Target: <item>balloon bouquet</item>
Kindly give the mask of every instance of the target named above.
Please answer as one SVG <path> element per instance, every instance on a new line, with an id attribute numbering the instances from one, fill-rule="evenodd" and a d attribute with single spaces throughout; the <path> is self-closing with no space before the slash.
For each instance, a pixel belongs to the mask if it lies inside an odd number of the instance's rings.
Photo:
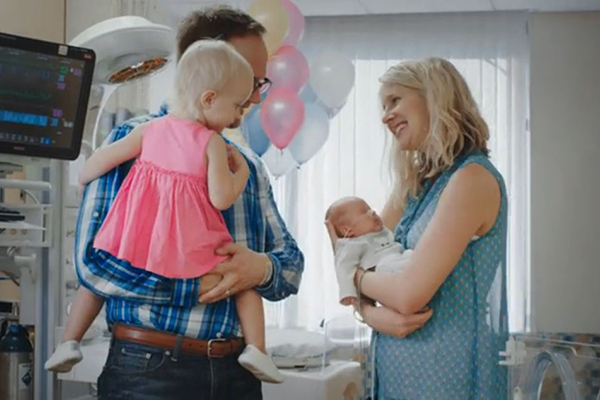
<path id="1" fill-rule="evenodd" d="M 241 134 L 247 143 L 264 161 L 272 175 L 276 177 L 282 176 L 294 167 L 305 163 L 320 150 L 328 138 L 329 130 L 329 120 L 335 116 L 343 106 L 354 84 L 354 66 L 348 58 L 341 54 L 329 53 L 321 55 L 313 61 L 310 68 L 304 56 L 296 47 L 303 37 L 305 24 L 304 17 L 296 5 L 291 0 L 256 0 L 248 7 L 248 13 L 265 26 L 267 31 L 264 38 L 270 57 L 267 66 L 267 76 L 273 83 L 267 94 L 263 94 L 263 101 L 249 110 L 242 123 Z"/>

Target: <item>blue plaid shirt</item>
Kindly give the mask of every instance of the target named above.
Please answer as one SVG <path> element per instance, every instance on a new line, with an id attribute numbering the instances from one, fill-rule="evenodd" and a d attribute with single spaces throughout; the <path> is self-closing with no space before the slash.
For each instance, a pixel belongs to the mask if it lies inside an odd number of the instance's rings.
<path id="1" fill-rule="evenodd" d="M 90 183 L 85 190 L 78 218 L 75 246 L 75 264 L 80 283 L 96 294 L 106 298 L 105 308 L 108 324 L 120 323 L 149 328 L 206 340 L 219 337 L 242 336 L 233 297 L 213 304 L 198 304 L 198 297 L 201 279 L 170 279 L 136 268 L 106 252 L 93 248 L 93 240 L 103 222 L 132 163 L 128 162 Z M 248 162 L 250 173 L 247 185 L 241 196 L 231 208 L 223 212 L 223 217 L 235 243 L 241 244 L 256 252 L 267 253 L 273 264 L 273 276 L 263 287 L 254 288 L 266 299 L 275 301 L 297 293 L 304 266 L 304 258 L 295 241 L 288 231 L 278 212 L 264 165 L 256 155 L 242 148 L 238 148 Z M 110 143 L 123 138 L 136 126 L 166 114 L 167 110 L 164 105 L 159 113 L 130 120 L 114 129 L 106 141 Z"/>

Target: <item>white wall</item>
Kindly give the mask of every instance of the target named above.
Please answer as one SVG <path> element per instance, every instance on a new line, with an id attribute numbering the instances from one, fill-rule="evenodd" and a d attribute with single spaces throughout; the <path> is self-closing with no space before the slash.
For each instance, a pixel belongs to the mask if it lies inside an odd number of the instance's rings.
<path id="1" fill-rule="evenodd" d="M 8 33 L 52 41 L 63 42 L 64 38 L 65 20 L 64 21 L 65 7 L 65 0 L 0 0 L 0 31 Z"/>
<path id="2" fill-rule="evenodd" d="M 600 166 L 597 158 L 600 153 L 600 33 L 600 12 L 582 13 L 545 13 L 533 15 L 530 28 L 531 40 L 531 199 L 532 203 L 531 230 L 533 329 L 542 332 L 589 332 L 600 333 L 600 259 Z"/>
<path id="3" fill-rule="evenodd" d="M 0 0 L 0 32 L 7 33 L 51 41 L 64 42 L 64 35 L 65 23 L 64 19 L 65 5 L 64 0 Z M 19 291 L 17 287 L 11 283 L 3 280 L 0 284 L 0 300 L 14 301 L 19 299 Z"/>

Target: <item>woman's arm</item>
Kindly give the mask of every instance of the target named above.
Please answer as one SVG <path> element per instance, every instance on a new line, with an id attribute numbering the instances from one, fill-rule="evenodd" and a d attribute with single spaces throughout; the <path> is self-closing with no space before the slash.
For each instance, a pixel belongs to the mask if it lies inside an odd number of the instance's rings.
<path id="1" fill-rule="evenodd" d="M 142 145 L 142 136 L 145 125 L 140 125 L 135 128 L 124 138 L 96 151 L 87 161 L 83 170 L 79 176 L 79 184 L 84 185 L 96 179 L 116 167 L 136 157 L 141 153 Z"/>
<path id="2" fill-rule="evenodd" d="M 457 264 L 471 239 L 475 235 L 482 236 L 490 230 L 498 216 L 501 196 L 497 181 L 485 168 L 476 164 L 471 164 L 456 172 L 442 193 L 436 210 L 417 246 L 406 270 L 398 274 L 391 274 L 357 271 L 356 281 L 365 295 L 405 315 L 412 314 L 424 308 Z"/>
<path id="3" fill-rule="evenodd" d="M 226 210 L 234 203 L 245 187 L 249 174 L 249 169 L 247 164 L 242 155 L 234 148 L 230 146 L 231 158 L 232 159 L 228 160 L 227 146 L 221 135 L 213 134 L 207 146 L 208 174 L 208 187 L 210 200 L 214 207 L 220 210 Z M 230 161 L 233 168 L 234 169 L 230 169 Z"/>
<path id="4" fill-rule="evenodd" d="M 363 301 L 361 308 L 361 314 L 365 323 L 378 332 L 388 335 L 403 338 L 409 335 L 420 328 L 431 318 L 433 311 L 429 310 L 422 312 L 409 315 L 403 315 L 395 311 L 384 306 L 376 306 Z"/>

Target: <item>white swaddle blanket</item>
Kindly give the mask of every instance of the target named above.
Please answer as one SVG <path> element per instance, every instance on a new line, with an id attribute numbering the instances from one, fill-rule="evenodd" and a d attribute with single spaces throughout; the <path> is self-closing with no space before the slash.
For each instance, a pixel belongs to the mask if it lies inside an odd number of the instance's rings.
<path id="1" fill-rule="evenodd" d="M 375 267 L 377 271 L 398 273 L 402 271 L 410 257 L 412 250 L 404 250 L 403 246 L 395 241 L 393 233 L 385 227 L 381 231 L 368 234 L 353 238 L 343 238 L 338 240 L 335 253 L 335 263 L 336 275 L 339 287 L 339 294 L 340 302 L 348 298 L 357 297 L 356 288 L 354 284 L 354 275 L 357 267 L 365 270 Z"/>

